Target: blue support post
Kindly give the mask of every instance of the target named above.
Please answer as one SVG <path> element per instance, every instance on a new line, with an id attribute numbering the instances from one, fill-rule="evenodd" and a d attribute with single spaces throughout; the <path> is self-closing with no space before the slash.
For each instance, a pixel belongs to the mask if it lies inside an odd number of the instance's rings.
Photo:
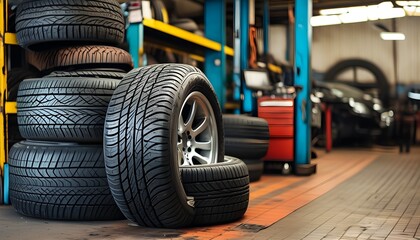
<path id="1" fill-rule="evenodd" d="M 268 54 L 269 52 L 269 35 L 270 17 L 269 2 L 268 0 L 264 0 L 264 4 L 263 9 L 264 12 L 263 17 L 263 26 L 264 50 L 264 54 Z"/>
<path id="2" fill-rule="evenodd" d="M 144 34 L 143 33 L 144 29 L 142 23 L 131 23 L 128 28 L 127 31 L 127 40 L 129 47 L 129 52 L 133 59 L 134 67 L 134 68 L 138 68 L 138 67 L 143 65 L 140 61 L 140 57 L 143 47 L 143 38 Z"/>
<path id="3" fill-rule="evenodd" d="M 235 0 L 234 5 L 234 48 L 233 67 L 234 65 L 233 74 L 233 99 L 236 103 L 241 101 L 241 85 L 242 87 L 241 78 L 241 37 L 240 39 L 241 33 L 241 23 L 241 3 L 240 5 L 241 0 Z M 241 109 L 237 109 L 233 112 L 236 114 L 240 114 Z"/>
<path id="4" fill-rule="evenodd" d="M 204 70 L 206 75 L 210 81 L 214 88 L 220 104 L 222 109 L 224 109 L 226 98 L 225 92 L 226 86 L 225 87 L 226 79 L 226 57 L 224 48 L 226 44 L 226 4 L 224 0 L 206 0 L 205 3 L 205 36 L 209 39 L 218 42 L 223 46 L 220 52 L 208 50 L 205 54 L 205 59 Z"/>
<path id="5" fill-rule="evenodd" d="M 240 70 L 244 70 L 248 68 L 249 38 L 249 0 L 238 0 L 240 1 L 235 1 L 235 5 L 237 3 L 239 4 L 240 18 L 239 36 L 240 38 Z M 247 88 L 243 78 L 241 82 L 242 100 L 242 111 L 248 113 L 253 111 L 254 106 L 254 102 L 251 90 Z"/>
<path id="6" fill-rule="evenodd" d="M 311 112 L 310 89 L 311 88 L 310 73 L 311 69 L 310 58 L 312 31 L 310 24 L 310 18 L 312 15 L 312 0 L 296 0 L 295 11 L 295 85 L 302 87 L 302 90 L 298 92 L 295 101 L 295 110 L 296 114 L 295 123 L 295 161 L 296 165 L 305 165 L 310 163 L 310 132 Z"/>

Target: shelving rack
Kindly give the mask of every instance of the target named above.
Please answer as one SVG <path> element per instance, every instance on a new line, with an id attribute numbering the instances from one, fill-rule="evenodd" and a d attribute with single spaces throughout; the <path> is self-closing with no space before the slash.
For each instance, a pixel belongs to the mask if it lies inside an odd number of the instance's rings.
<path id="1" fill-rule="evenodd" d="M 0 36 L 1 40 L 0 51 L 0 65 L 1 69 L 0 78 L 0 107 L 1 111 L 0 118 L 0 162 L 1 176 L 4 180 L 3 182 L 6 186 L 8 183 L 7 161 L 8 147 L 8 125 L 7 118 L 8 114 L 16 114 L 16 102 L 7 102 L 7 73 L 8 69 L 7 62 L 8 57 L 7 45 L 17 45 L 16 34 L 7 32 L 8 22 L 8 1 L 6 0 L 4 1 L 0 1 L 0 6 L 1 10 L 0 17 L 1 21 L 0 28 Z M 6 196 L 3 203 L 8 204 L 8 198 Z"/>
<path id="2" fill-rule="evenodd" d="M 224 107 L 225 101 L 226 63 L 226 56 L 234 57 L 234 49 L 226 46 L 225 24 L 226 6 L 225 1 L 205 1 L 204 14 L 205 26 L 205 37 L 195 34 L 163 22 L 152 19 L 143 19 L 138 8 L 131 10 L 129 14 L 136 15 L 135 20 L 130 22 L 127 32 L 127 40 L 129 44 L 130 53 L 133 57 L 135 67 L 143 66 L 147 63 L 142 59 L 143 51 L 143 45 L 150 43 L 165 48 L 173 49 L 179 52 L 188 53 L 194 59 L 204 62 L 204 72 L 212 84 L 215 90 L 222 108 Z"/>

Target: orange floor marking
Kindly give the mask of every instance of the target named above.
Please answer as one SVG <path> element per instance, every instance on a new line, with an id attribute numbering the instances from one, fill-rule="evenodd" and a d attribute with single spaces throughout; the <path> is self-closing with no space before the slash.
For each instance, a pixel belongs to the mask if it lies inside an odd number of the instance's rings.
<path id="1" fill-rule="evenodd" d="M 250 184 L 250 205 L 244 217 L 240 220 L 236 222 L 222 225 L 208 227 L 192 228 L 185 231 L 181 238 L 214 239 L 239 239 L 248 233 L 246 231 L 237 227 L 243 224 L 253 224 L 267 227 L 278 221 L 332 189 L 352 176 L 358 173 L 379 156 L 376 154 L 363 152 L 355 155 L 349 154 L 338 162 L 334 154 L 329 154 L 324 156 L 317 160 L 318 166 L 318 173 L 309 177 L 283 176 L 268 175 L 262 177 L 261 181 Z M 296 184 L 294 187 L 274 196 L 275 191 L 283 189 L 292 185 Z M 341 159 L 344 153 L 340 153 Z"/>

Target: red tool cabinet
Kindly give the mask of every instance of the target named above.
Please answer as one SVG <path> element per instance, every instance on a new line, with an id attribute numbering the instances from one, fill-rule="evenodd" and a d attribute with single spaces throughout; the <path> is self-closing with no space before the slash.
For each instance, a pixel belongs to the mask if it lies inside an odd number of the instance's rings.
<path id="1" fill-rule="evenodd" d="M 269 148 L 264 160 L 274 161 L 291 162 L 294 160 L 294 99 L 288 98 L 287 99 L 278 97 L 262 97 L 258 99 L 258 116 L 267 120 L 269 127 L 270 137 Z"/>

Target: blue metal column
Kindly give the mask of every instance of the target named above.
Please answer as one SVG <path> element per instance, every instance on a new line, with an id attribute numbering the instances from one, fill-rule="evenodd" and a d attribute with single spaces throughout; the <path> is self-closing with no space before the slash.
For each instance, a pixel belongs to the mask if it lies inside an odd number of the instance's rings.
<path id="1" fill-rule="evenodd" d="M 244 70 L 248 68 L 248 61 L 249 39 L 249 0 L 236 0 L 234 3 L 239 5 L 240 19 L 239 28 L 240 48 L 239 46 L 240 52 L 240 71 Z M 242 111 L 248 113 L 253 111 L 253 107 L 254 103 L 251 90 L 247 88 L 243 78 L 242 80 L 241 71 L 240 73 L 241 79 L 242 107 Z M 235 48 L 235 54 L 237 51 Z"/>
<path id="2" fill-rule="evenodd" d="M 222 48 L 220 52 L 207 50 L 205 54 L 205 59 L 204 70 L 206 75 L 210 81 L 214 88 L 220 104 L 222 109 L 224 109 L 226 98 L 225 90 L 226 88 L 225 84 L 226 82 L 226 57 L 224 48 L 226 44 L 226 4 L 224 0 L 206 0 L 205 3 L 205 36 L 209 39 L 217 42 L 221 44 Z"/>
<path id="3" fill-rule="evenodd" d="M 310 18 L 312 15 L 312 0 L 296 0 L 295 9 L 295 85 L 302 87 L 302 90 L 298 92 L 295 102 L 295 110 L 296 114 L 295 123 L 295 161 L 296 165 L 307 164 L 310 162 L 310 126 L 311 118 L 310 120 L 311 113 L 310 90 L 311 86 L 310 75 L 311 68 L 310 59 L 311 42 L 312 34 L 312 29 L 310 25 Z"/>
<path id="4" fill-rule="evenodd" d="M 263 12 L 263 28 L 264 46 L 264 54 L 268 54 L 269 52 L 269 35 L 270 17 L 269 2 L 268 0 L 264 0 Z"/>
<path id="5" fill-rule="evenodd" d="M 241 85 L 242 87 L 241 78 L 241 37 L 240 39 L 241 33 L 241 3 L 240 5 L 241 0 L 235 0 L 234 5 L 234 45 L 233 68 L 234 66 L 233 73 L 233 99 L 236 103 L 241 101 Z M 240 114 L 241 109 L 237 109 L 233 112 L 236 114 Z"/>
<path id="6" fill-rule="evenodd" d="M 143 46 L 143 35 L 144 37 L 143 30 L 143 24 L 141 23 L 130 23 L 130 24 L 127 30 L 127 40 L 129 47 L 129 52 L 132 57 L 134 65 L 134 68 L 137 68 L 142 65 L 140 62 L 140 56 L 142 52 Z"/>

